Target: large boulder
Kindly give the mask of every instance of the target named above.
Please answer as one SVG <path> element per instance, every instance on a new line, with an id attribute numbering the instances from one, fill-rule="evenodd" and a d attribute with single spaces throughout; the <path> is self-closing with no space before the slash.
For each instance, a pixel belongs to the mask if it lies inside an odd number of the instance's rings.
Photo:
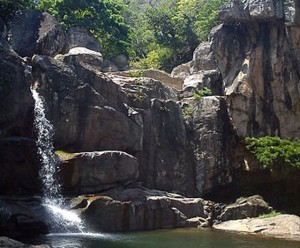
<path id="1" fill-rule="evenodd" d="M 78 27 L 72 27 L 68 29 L 67 34 L 66 40 L 66 44 L 65 49 L 64 47 L 65 52 L 69 52 L 69 50 L 75 47 L 83 47 L 93 51 L 100 52 L 101 52 L 101 47 L 100 43 L 86 27 L 80 26 L 76 26 Z"/>
<path id="2" fill-rule="evenodd" d="M 101 67 L 103 63 L 103 57 L 101 53 L 93 51 L 83 47 L 75 47 L 70 49 L 68 53 L 63 55 L 60 54 L 54 57 L 56 58 L 54 59 L 62 61 L 67 64 L 71 65 L 75 63 L 79 64 L 83 64 L 86 67 L 90 67 L 95 69 L 96 70 L 100 70 Z"/>
<path id="3" fill-rule="evenodd" d="M 263 218 L 259 219 L 255 218 L 250 219 L 238 220 L 226 221 L 226 222 L 215 225 L 214 226 L 215 229 L 229 231 L 234 232 L 232 231 L 243 233 L 247 233 L 263 235 L 268 236 L 273 238 L 286 239 L 291 240 L 300 241 L 300 217 L 293 215 L 282 214 L 277 216 L 268 218 Z"/>
<path id="4" fill-rule="evenodd" d="M 249 218 L 257 217 L 264 214 L 268 214 L 272 212 L 273 208 L 269 206 L 267 202 L 265 202 L 263 198 L 257 195 L 245 198 L 240 198 L 233 204 L 231 204 L 225 207 L 225 208 L 220 216 L 220 220 L 223 221 L 242 219 Z"/>
<path id="5" fill-rule="evenodd" d="M 63 163 L 61 166 L 61 172 L 63 175 L 63 187 L 66 192 L 79 195 L 80 194 L 96 193 L 105 190 L 122 185 L 134 182 L 138 179 L 139 172 L 138 171 L 138 162 L 136 158 L 124 152 L 112 151 L 104 151 L 102 152 L 90 152 L 70 154 L 64 159 Z"/>
<path id="6" fill-rule="evenodd" d="M 82 196 L 75 200 L 78 202 L 78 206 L 81 210 L 81 215 L 89 227 L 97 231 L 112 231 L 117 232 L 124 231 L 145 230 L 180 227 L 195 227 L 204 225 L 209 226 L 211 222 L 212 212 L 214 208 L 213 203 L 204 200 L 200 198 L 186 198 L 179 195 L 155 190 L 150 190 L 143 188 L 131 188 L 119 191 L 114 191 L 108 194 L 109 196 L 94 196 L 86 197 Z"/>
<path id="7" fill-rule="evenodd" d="M 10 42 L 13 48 L 20 56 L 25 57 L 31 57 L 35 54 L 41 54 L 51 56 L 53 56 L 61 52 L 64 46 L 65 42 L 65 34 L 62 28 L 56 19 L 47 13 L 43 13 L 32 10 L 29 10 L 18 13 L 13 20 L 11 26 L 11 33 Z"/>

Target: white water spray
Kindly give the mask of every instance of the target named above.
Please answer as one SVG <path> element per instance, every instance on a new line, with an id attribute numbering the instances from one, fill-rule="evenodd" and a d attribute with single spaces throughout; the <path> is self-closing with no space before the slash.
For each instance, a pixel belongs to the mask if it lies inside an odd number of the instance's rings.
<path id="1" fill-rule="evenodd" d="M 64 203 L 64 199 L 61 193 L 61 186 L 57 179 L 57 173 L 59 164 L 54 151 L 53 140 L 54 130 L 53 126 L 47 118 L 46 119 L 43 100 L 39 95 L 37 91 L 31 88 L 32 95 L 35 101 L 34 112 L 34 123 L 37 133 L 37 139 L 36 143 L 41 163 L 41 167 L 39 175 L 43 183 L 43 202 L 50 216 L 49 221 L 53 232 L 60 231 L 68 232 L 73 231 L 78 231 L 82 232 L 83 228 L 83 223 L 76 213 L 63 209 Z"/>

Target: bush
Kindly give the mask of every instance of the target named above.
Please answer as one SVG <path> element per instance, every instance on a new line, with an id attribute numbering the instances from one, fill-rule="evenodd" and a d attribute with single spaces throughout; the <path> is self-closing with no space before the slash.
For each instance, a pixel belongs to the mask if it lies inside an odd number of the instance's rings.
<path id="1" fill-rule="evenodd" d="M 211 96 L 212 94 L 212 92 L 210 88 L 206 87 L 202 88 L 204 89 L 199 90 L 197 89 L 194 94 L 193 96 L 195 100 L 199 101 L 202 98 L 200 97 L 207 96 Z"/>
<path id="2" fill-rule="evenodd" d="M 247 137 L 245 140 L 246 144 L 246 148 L 253 154 L 261 165 L 265 168 L 271 167 L 275 165 L 281 165 L 279 164 L 285 165 L 291 167 L 295 167 L 300 168 L 300 139 L 282 139 L 279 137 L 264 136 L 266 137 L 255 138 L 251 137 Z"/>

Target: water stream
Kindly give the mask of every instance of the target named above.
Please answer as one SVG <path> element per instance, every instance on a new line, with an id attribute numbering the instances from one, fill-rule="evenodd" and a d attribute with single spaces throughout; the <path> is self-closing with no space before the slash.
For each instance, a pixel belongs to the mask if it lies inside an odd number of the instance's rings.
<path id="1" fill-rule="evenodd" d="M 75 231 L 82 232 L 84 227 L 82 222 L 76 213 L 65 209 L 65 201 L 61 193 L 61 186 L 58 181 L 57 174 L 59 167 L 59 162 L 56 157 L 54 150 L 53 142 L 54 128 L 50 121 L 46 118 L 44 104 L 43 100 L 35 89 L 31 88 L 32 95 L 35 101 L 34 112 L 34 124 L 37 134 L 37 138 L 36 142 L 38 155 L 40 156 L 41 167 L 40 170 L 39 175 L 43 185 L 42 189 L 43 193 L 42 199 L 49 216 L 48 220 L 51 232 L 73 232 Z"/>

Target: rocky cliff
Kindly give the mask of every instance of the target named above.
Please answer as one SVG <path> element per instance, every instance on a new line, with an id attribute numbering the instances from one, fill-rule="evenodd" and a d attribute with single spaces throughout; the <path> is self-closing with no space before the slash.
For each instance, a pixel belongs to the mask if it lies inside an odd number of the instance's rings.
<path id="1" fill-rule="evenodd" d="M 39 163 L 34 142 L 36 134 L 33 125 L 33 100 L 30 94 L 30 85 L 35 87 L 44 100 L 47 117 L 55 127 L 54 146 L 61 160 L 60 177 L 65 195 L 70 196 L 85 194 L 95 194 L 87 198 L 80 198 L 79 208 L 94 228 L 119 231 L 185 226 L 210 225 L 224 209 L 198 198 L 193 200 L 167 193 L 171 192 L 190 197 L 208 197 L 218 200 L 226 200 L 244 194 L 259 193 L 275 204 L 285 206 L 281 195 L 285 194 L 291 203 L 298 202 L 300 185 L 298 181 L 299 171 L 293 171 L 289 174 L 262 170 L 246 150 L 242 141 L 245 136 L 278 135 L 284 137 L 298 137 L 300 130 L 299 117 L 300 113 L 299 58 L 300 27 L 298 23 L 299 1 L 246 1 L 232 0 L 220 12 L 222 24 L 212 30 L 210 42 L 201 43 L 194 53 L 193 60 L 174 69 L 172 73 L 177 89 L 179 80 L 183 82 L 181 91 L 172 87 L 172 81 L 165 83 L 150 77 L 132 77 L 111 73 L 105 73 L 101 47 L 88 31 L 80 31 L 83 27 L 71 29 L 67 35 L 54 19 L 47 14 L 32 12 L 20 13 L 13 22 L 8 43 L 5 25 L 1 23 L 0 58 L 1 72 L 0 90 L 2 102 L 0 109 L 0 150 L 2 162 L 0 166 L 0 195 L 40 195 L 40 182 L 38 178 Z M 194 97 L 205 87 L 211 88 L 212 96 Z M 107 221 L 100 223 L 92 219 L 94 215 L 103 216 L 102 212 L 107 213 Z M 109 226 L 110 220 L 116 218 L 123 219 L 116 227 Z M 25 35 L 20 35 L 23 25 L 32 27 Z M 115 209 L 116 216 L 105 208 Z M 147 218 L 151 219 L 149 223 L 144 223 Z M 21 58 L 26 55 L 33 58 Z"/>

